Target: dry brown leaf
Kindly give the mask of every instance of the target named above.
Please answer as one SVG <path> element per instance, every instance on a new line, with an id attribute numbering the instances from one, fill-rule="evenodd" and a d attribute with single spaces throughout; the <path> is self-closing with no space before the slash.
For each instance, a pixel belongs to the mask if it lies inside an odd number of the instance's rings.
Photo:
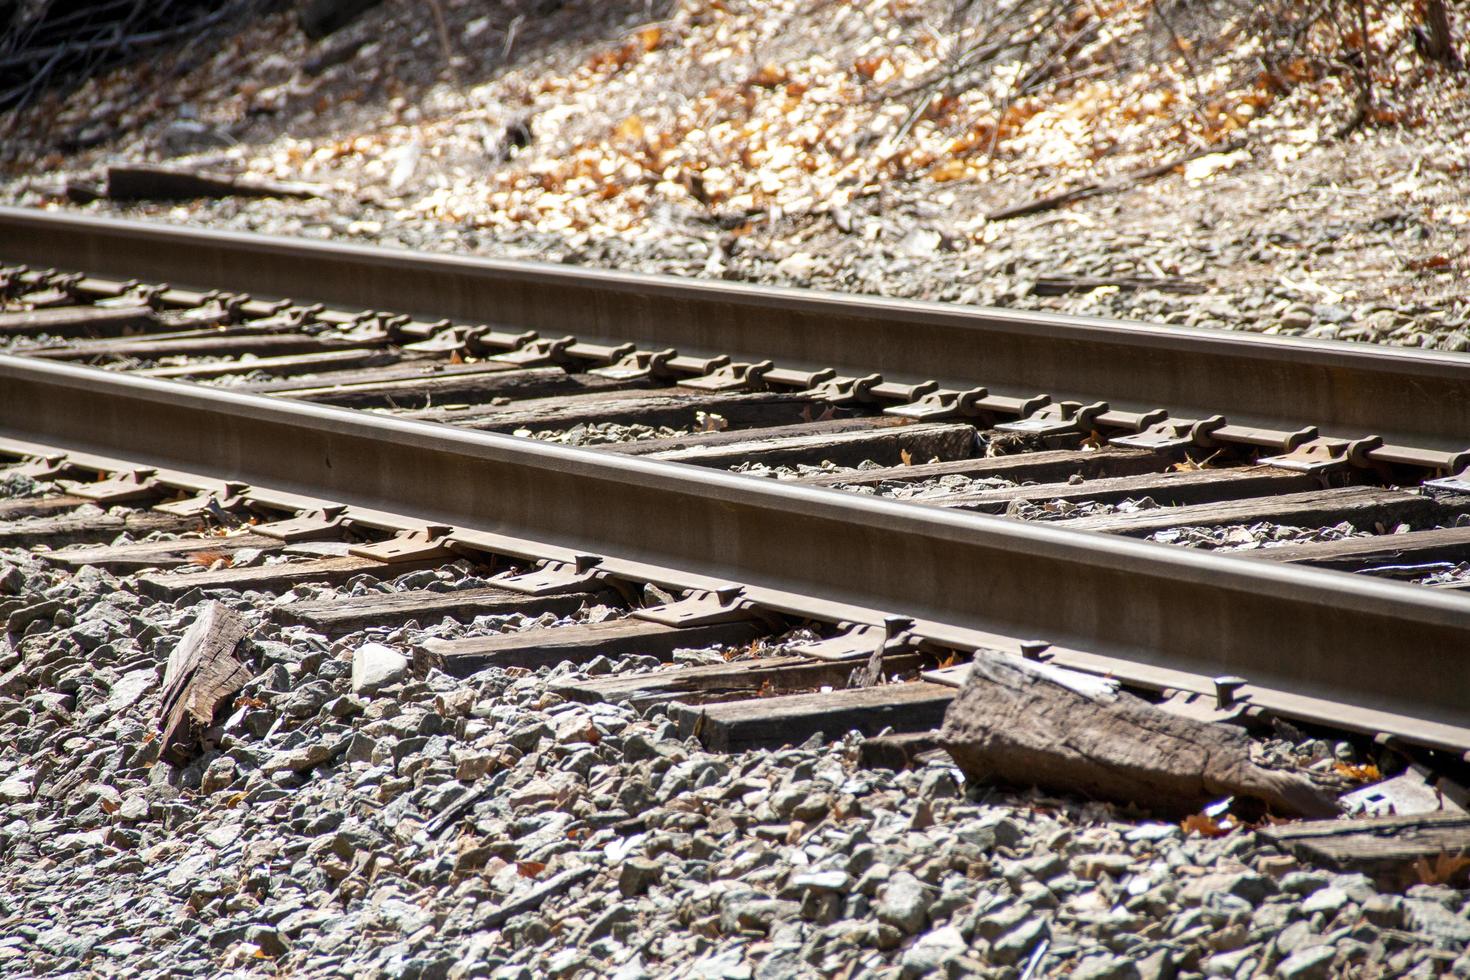
<path id="1" fill-rule="evenodd" d="M 649 26 L 638 31 L 636 35 L 645 52 L 651 52 L 657 48 L 662 38 L 662 29 L 657 26 Z"/>
<path id="2" fill-rule="evenodd" d="M 1180 824 L 1182 830 L 1185 834 L 1196 833 L 1205 837 L 1215 838 L 1225 836 L 1237 827 L 1239 823 L 1233 815 L 1228 814 L 1221 818 L 1217 819 L 1204 813 L 1198 813 L 1185 817 Z"/>
<path id="3" fill-rule="evenodd" d="M 1447 885 L 1470 866 L 1470 856 L 1441 853 L 1435 856 L 1432 862 L 1423 857 L 1418 858 L 1414 863 L 1414 869 L 1422 884 L 1431 885 Z"/>
<path id="4" fill-rule="evenodd" d="M 1377 782 L 1383 778 L 1381 773 L 1377 766 L 1372 764 L 1356 765 L 1338 761 L 1334 766 L 1334 770 L 1337 774 L 1349 779 L 1362 783 Z"/>
<path id="5" fill-rule="evenodd" d="M 772 63 L 767 63 L 748 79 L 748 83 L 759 87 L 772 88 L 785 84 L 788 80 L 788 75 L 784 68 Z"/>
<path id="6" fill-rule="evenodd" d="M 535 878 L 545 871 L 547 865 L 541 861 L 517 861 L 517 872 L 521 877 L 530 878 Z"/>
<path id="7" fill-rule="evenodd" d="M 639 115 L 631 115 L 620 122 L 613 133 L 616 139 L 627 142 L 639 142 L 645 140 L 646 130 L 643 121 Z"/>
<path id="8" fill-rule="evenodd" d="M 225 567 L 231 567 L 232 559 L 227 553 L 207 550 L 193 552 L 189 557 L 189 562 L 206 568 L 211 566 L 217 561 L 223 562 Z"/>

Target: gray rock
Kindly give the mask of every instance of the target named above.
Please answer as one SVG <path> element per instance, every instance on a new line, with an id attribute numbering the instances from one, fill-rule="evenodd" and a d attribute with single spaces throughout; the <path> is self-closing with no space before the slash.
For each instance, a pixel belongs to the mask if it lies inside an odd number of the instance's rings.
<path id="1" fill-rule="evenodd" d="M 157 672 L 152 667 L 128 672 L 112 685 L 105 707 L 108 712 L 114 714 L 132 706 L 148 691 L 157 687 L 159 682 Z"/>
<path id="2" fill-rule="evenodd" d="M 370 694 L 401 681 L 407 675 L 410 663 L 407 657 L 392 648 L 380 643 L 367 643 L 353 651 L 351 681 L 352 690 L 356 694 Z"/>
<path id="3" fill-rule="evenodd" d="M 1328 913 L 1329 917 L 1337 912 L 1350 901 L 1348 896 L 1342 889 L 1335 887 L 1327 887 L 1315 891 L 1306 898 L 1301 905 L 1302 911 L 1309 915 L 1320 912 Z"/>
<path id="4" fill-rule="evenodd" d="M 314 741 L 294 749 L 277 751 L 267 758 L 261 767 L 261 771 L 267 775 L 283 772 L 301 772 L 323 763 L 332 758 L 334 753 L 334 745 L 325 741 Z"/>
<path id="5" fill-rule="evenodd" d="M 1452 912 L 1435 900 L 1410 899 L 1404 902 L 1404 917 L 1407 928 L 1424 935 L 1430 936 L 1437 940 L 1460 946 L 1470 942 L 1470 918 Z"/>
<path id="6" fill-rule="evenodd" d="M 1305 948 L 1294 953 L 1277 966 L 1277 974 L 1285 980 L 1325 980 L 1330 975 L 1330 971 L 1335 955 L 1334 947 L 1326 945 L 1318 945 Z"/>
<path id="7" fill-rule="evenodd" d="M 1048 935 L 1049 930 L 1047 922 L 1043 917 L 1037 916 L 1023 923 L 1004 935 L 992 945 L 991 958 L 997 963 L 1004 965 L 1013 965 L 1025 959 L 1040 941 Z"/>
<path id="8" fill-rule="evenodd" d="M 246 941 L 258 946 L 263 954 L 272 958 L 277 958 L 286 954 L 290 950 L 290 946 L 276 927 L 268 925 L 253 925 L 246 929 L 244 937 Z"/>
<path id="9" fill-rule="evenodd" d="M 1139 973 L 1137 965 L 1129 957 L 1108 954 L 1097 956 L 1089 956 L 1082 959 L 1068 976 L 1073 980 L 1137 980 Z"/>
<path id="10" fill-rule="evenodd" d="M 947 966 L 965 953 L 967 944 L 958 929 L 951 927 L 943 927 L 920 936 L 904 953 L 900 962 L 901 972 L 904 977 L 922 977 L 944 970 Z"/>
<path id="11" fill-rule="evenodd" d="M 930 897 L 928 890 L 918 879 L 908 872 L 899 872 L 891 877 L 881 891 L 876 908 L 876 913 L 880 921 L 893 926 L 910 935 L 918 933 L 924 926 L 927 919 Z"/>
<path id="12" fill-rule="evenodd" d="M 846 893 L 851 889 L 852 878 L 847 872 L 839 870 L 830 870 L 804 873 L 791 876 L 790 885 L 795 889 L 841 893 Z"/>
<path id="13" fill-rule="evenodd" d="M 624 861 L 619 873 L 618 885 L 623 897 L 633 897 L 645 894 L 651 886 L 659 881 L 663 874 L 663 868 L 657 862 L 641 858 L 631 858 Z"/>

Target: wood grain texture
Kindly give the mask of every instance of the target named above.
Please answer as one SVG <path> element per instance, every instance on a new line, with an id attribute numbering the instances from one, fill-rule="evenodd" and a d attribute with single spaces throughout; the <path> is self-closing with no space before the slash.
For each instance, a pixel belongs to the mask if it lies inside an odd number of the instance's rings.
<path id="1" fill-rule="evenodd" d="M 212 725 L 217 710 L 252 677 L 251 670 L 236 654 L 237 646 L 246 634 L 246 627 L 239 615 L 219 602 L 207 603 L 170 655 L 165 673 L 159 717 L 163 757 L 177 765 L 185 764 L 199 751 L 201 735 Z"/>
<path id="2" fill-rule="evenodd" d="M 1251 762 L 1249 738 L 1243 731 L 1172 715 L 1125 692 L 1094 688 L 1086 692 L 1054 681 L 1020 661 L 997 657 L 978 657 L 946 716 L 939 741 L 970 780 L 1008 783 L 1133 804 L 1164 812 L 1191 813 L 1224 796 L 1244 796 L 1262 800 L 1278 814 L 1324 816 L 1337 813 L 1334 796 L 1295 774 L 1264 769 Z"/>

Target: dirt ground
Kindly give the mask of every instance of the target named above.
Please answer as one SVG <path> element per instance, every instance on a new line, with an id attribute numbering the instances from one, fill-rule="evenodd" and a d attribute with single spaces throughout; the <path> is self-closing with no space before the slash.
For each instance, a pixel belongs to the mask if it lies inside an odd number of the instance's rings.
<path id="1" fill-rule="evenodd" d="M 286 10 L 53 95 L 0 123 L 0 201 L 338 240 L 1266 332 L 1470 350 L 1470 302 L 1459 285 L 1467 269 L 1468 76 L 1416 53 L 1410 5 L 1382 7 L 1367 50 L 1374 86 L 1370 112 L 1354 127 L 1358 80 L 1322 25 L 1291 50 L 1264 34 L 1246 5 L 1014 3 L 794 0 L 782 2 L 442 2 L 443 31 L 428 6 L 390 0 L 342 31 L 311 43 Z M 99 179 L 109 163 L 158 160 L 208 170 L 311 182 L 318 199 L 227 198 L 184 203 L 77 201 L 66 185 Z M 998 211 L 1096 184 L 1091 197 L 1009 218 Z M 1452 24 L 1470 23 L 1466 4 L 1451 4 Z"/>

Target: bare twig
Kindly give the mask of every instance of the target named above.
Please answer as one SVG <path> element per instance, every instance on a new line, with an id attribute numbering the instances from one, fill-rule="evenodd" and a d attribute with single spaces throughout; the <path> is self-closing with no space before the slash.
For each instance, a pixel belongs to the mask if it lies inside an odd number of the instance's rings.
<path id="1" fill-rule="evenodd" d="M 453 49 L 441 2 L 441 0 L 428 0 L 435 23 L 446 66 L 451 77 L 457 80 L 457 71 L 455 66 Z"/>

